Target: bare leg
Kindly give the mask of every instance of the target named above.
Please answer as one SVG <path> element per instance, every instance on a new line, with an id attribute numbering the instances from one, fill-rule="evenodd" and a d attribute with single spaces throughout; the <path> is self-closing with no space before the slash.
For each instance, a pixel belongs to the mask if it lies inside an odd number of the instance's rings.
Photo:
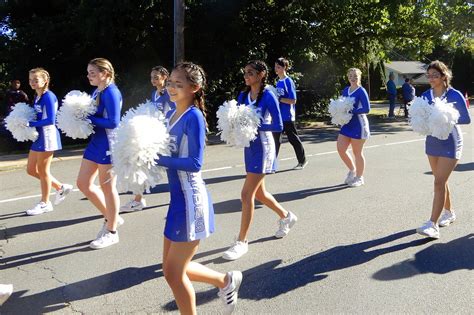
<path id="1" fill-rule="evenodd" d="M 363 147 L 366 140 L 364 139 L 351 139 L 351 143 L 353 152 L 355 158 L 356 172 L 356 176 L 360 177 L 364 175 L 363 174 L 365 169 L 365 158 L 363 152 Z"/>
<path id="2" fill-rule="evenodd" d="M 104 193 L 98 186 L 94 184 L 94 181 L 97 176 L 98 172 L 98 164 L 88 160 L 83 159 L 81 165 L 77 180 L 77 187 L 94 205 L 103 215 L 107 220 L 107 213 L 106 209 Z"/>
<path id="3" fill-rule="evenodd" d="M 29 153 L 27 163 L 27 174 L 38 179 L 40 179 L 40 177 L 38 173 L 37 163 L 38 155 L 39 152 L 34 151 L 30 150 Z M 62 183 L 58 181 L 55 177 L 50 174 L 49 176 L 50 176 L 52 187 L 56 189 L 57 190 L 61 189 Z"/>
<path id="4" fill-rule="evenodd" d="M 141 202 L 142 198 L 143 200 L 143 195 L 139 194 L 138 194 L 136 195 L 135 196 L 134 201 L 139 202 Z"/>
<path id="5" fill-rule="evenodd" d="M 112 175 L 110 171 L 113 165 L 109 164 L 104 165 L 100 164 L 98 167 L 99 180 L 100 186 L 102 190 L 105 201 L 106 214 L 107 224 L 107 229 L 110 231 L 115 231 L 117 227 L 117 222 L 119 211 L 119 204 L 120 204 L 118 192 L 116 188 L 116 177 Z"/>
<path id="6" fill-rule="evenodd" d="M 458 160 L 449 158 L 441 157 L 428 156 L 433 173 L 434 177 L 434 193 L 432 211 L 430 220 L 435 223 L 437 223 L 439 218 L 446 203 L 446 198 L 447 190 L 446 190 L 448 179 L 457 164 Z"/>
<path id="7" fill-rule="evenodd" d="M 450 194 L 449 185 L 450 184 L 446 183 L 446 196 L 445 200 L 444 209 L 446 209 L 450 211 L 451 211 L 451 199 Z"/>
<path id="8" fill-rule="evenodd" d="M 196 314 L 195 292 L 190 279 L 187 274 L 187 268 L 199 245 L 199 241 L 187 242 L 173 242 L 167 239 L 164 243 L 169 242 L 164 246 L 163 261 L 163 272 L 166 280 L 172 291 L 181 314 Z"/>
<path id="9" fill-rule="evenodd" d="M 354 171 L 355 169 L 354 163 L 351 156 L 347 153 L 348 148 L 351 143 L 351 138 L 345 136 L 341 134 L 338 135 L 337 144 L 337 150 L 339 154 L 339 155 L 344 163 L 348 168 L 350 171 Z"/>
<path id="10" fill-rule="evenodd" d="M 272 194 L 267 191 L 266 190 L 265 186 L 265 182 L 264 178 L 261 182 L 261 183 L 256 192 L 255 198 L 271 209 L 282 219 L 287 217 L 288 213 L 278 202 L 273 196 Z"/>
<path id="11" fill-rule="evenodd" d="M 41 201 L 46 203 L 49 202 L 49 197 L 51 190 L 52 185 L 51 181 L 50 172 L 50 167 L 53 155 L 53 152 L 37 152 L 37 167 L 39 178 L 40 179 L 42 196 Z"/>
<path id="12" fill-rule="evenodd" d="M 242 210 L 241 225 L 239 234 L 238 239 L 240 241 L 246 241 L 248 233 L 253 217 L 255 206 L 255 196 L 257 190 L 264 178 L 265 174 L 261 174 L 247 173 L 246 179 L 243 186 L 241 194 L 242 206 Z"/>
<path id="13" fill-rule="evenodd" d="M 227 275 L 213 270 L 199 263 L 191 261 L 188 265 L 186 272 L 190 280 L 194 282 L 200 282 L 207 283 L 219 288 L 224 288 L 228 282 Z"/>

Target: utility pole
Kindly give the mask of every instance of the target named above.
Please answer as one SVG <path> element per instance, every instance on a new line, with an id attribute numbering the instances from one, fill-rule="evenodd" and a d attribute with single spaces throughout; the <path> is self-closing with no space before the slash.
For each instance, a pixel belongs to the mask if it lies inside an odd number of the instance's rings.
<path id="1" fill-rule="evenodd" d="M 184 27 L 185 5 L 184 0 L 174 0 L 174 50 L 173 59 L 174 65 L 184 60 Z"/>
<path id="2" fill-rule="evenodd" d="M 371 90 L 370 73 L 370 62 L 367 56 L 367 68 L 368 84 L 368 90 L 369 102 L 371 98 Z"/>
<path id="3" fill-rule="evenodd" d="M 370 65 L 369 56 L 367 48 L 367 43 L 368 42 L 364 41 L 364 49 L 366 53 L 366 64 L 367 68 L 368 86 L 368 93 L 369 101 L 370 103 L 371 95 L 371 91 L 370 74 Z"/>

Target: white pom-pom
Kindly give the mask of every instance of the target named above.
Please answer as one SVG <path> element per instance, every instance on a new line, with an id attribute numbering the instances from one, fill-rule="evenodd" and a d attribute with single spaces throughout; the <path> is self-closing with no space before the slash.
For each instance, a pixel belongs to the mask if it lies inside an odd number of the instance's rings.
<path id="1" fill-rule="evenodd" d="M 277 89 L 272 85 L 268 85 L 268 83 L 265 87 L 265 89 L 269 91 L 274 94 L 277 99 L 278 99 L 279 96 L 278 93 Z"/>
<path id="2" fill-rule="evenodd" d="M 250 142 L 256 139 L 258 132 L 258 128 L 261 122 L 261 115 L 259 114 L 254 106 L 249 106 L 241 105 L 237 107 L 237 114 L 234 122 L 235 130 L 234 134 L 235 146 L 240 147 L 250 147 Z"/>
<path id="3" fill-rule="evenodd" d="M 15 139 L 21 142 L 28 141 L 35 141 L 38 137 L 38 133 L 35 127 L 28 127 L 28 121 L 36 121 L 36 113 L 34 109 L 25 103 L 16 103 L 11 112 L 5 119 L 6 125 L 6 129 L 10 131 Z"/>
<path id="4" fill-rule="evenodd" d="M 416 97 L 409 109 L 410 123 L 414 131 L 423 135 L 430 135 L 441 140 L 446 140 L 456 124 L 459 118 L 460 114 L 455 108 L 452 103 L 448 103 L 444 100 L 437 98 L 433 99 L 433 104 L 430 105 L 425 98 Z"/>
<path id="5" fill-rule="evenodd" d="M 236 114 L 238 106 L 236 100 L 230 100 L 232 101 L 227 101 L 222 104 L 219 108 L 216 113 L 217 120 L 217 127 L 220 132 L 220 139 L 228 144 L 234 143 L 233 136 L 233 132 L 234 128 L 233 124 L 234 122 L 234 118 Z"/>
<path id="6" fill-rule="evenodd" d="M 255 140 L 258 132 L 258 128 L 261 122 L 261 116 L 253 106 L 238 105 L 235 100 L 231 100 L 220 106 L 216 114 L 218 119 L 217 127 L 220 132 L 221 140 L 225 141 L 227 144 L 238 147 L 249 147 L 251 141 Z"/>
<path id="7" fill-rule="evenodd" d="M 87 93 L 75 90 L 72 90 L 63 98 L 62 105 L 59 110 L 56 119 L 58 128 L 69 137 L 73 138 L 86 139 L 94 132 L 92 123 L 87 117 L 95 113 L 97 109 L 95 102 Z"/>
<path id="8" fill-rule="evenodd" d="M 411 105 L 408 110 L 409 110 L 409 122 L 413 130 L 418 133 L 422 135 L 427 135 L 431 134 L 430 129 L 428 122 L 433 108 L 424 97 L 415 97 Z"/>
<path id="9" fill-rule="evenodd" d="M 351 120 L 353 116 L 352 112 L 355 101 L 353 97 L 344 97 L 342 96 L 335 100 L 331 98 L 328 110 L 331 116 L 331 121 L 333 124 L 342 126 L 346 124 Z"/>
<path id="10" fill-rule="evenodd" d="M 117 176 L 117 183 L 120 189 L 127 191 L 131 191 L 135 194 L 140 194 L 145 191 L 148 192 L 161 181 L 164 176 L 165 169 L 155 164 L 159 154 L 164 155 L 170 155 L 169 146 L 169 135 L 165 123 L 165 116 L 150 102 L 139 105 L 136 109 L 130 109 L 123 117 L 119 125 L 115 131 L 115 140 L 111 146 L 111 150 L 113 165 L 113 171 Z"/>
<path id="11" fill-rule="evenodd" d="M 449 136 L 457 122 L 459 118 L 460 114 L 455 108 L 452 103 L 448 103 L 444 100 L 438 99 L 440 98 L 435 98 L 432 107 L 432 111 L 428 123 L 432 136 L 437 138 L 441 140 L 446 140 Z"/>

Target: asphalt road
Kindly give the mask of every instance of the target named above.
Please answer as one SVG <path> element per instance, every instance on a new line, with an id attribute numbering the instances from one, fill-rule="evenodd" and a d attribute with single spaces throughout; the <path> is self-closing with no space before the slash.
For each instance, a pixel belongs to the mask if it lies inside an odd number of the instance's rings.
<path id="1" fill-rule="evenodd" d="M 341 184 L 347 173 L 335 150 L 336 129 L 329 127 L 304 130 L 302 137 L 310 163 L 302 172 L 289 170 L 297 163 L 289 143 L 282 144 L 280 156 L 280 171 L 266 179 L 268 189 L 285 208 L 294 212 L 300 219 L 286 238 L 279 240 L 272 237 L 277 228 L 277 216 L 265 206 L 258 206 L 251 229 L 249 253 L 237 261 L 227 262 L 220 258 L 238 232 L 240 221 L 240 190 L 244 181 L 243 151 L 223 145 L 211 145 L 206 148 L 204 176 L 215 205 L 217 232 L 202 243 L 195 260 L 222 272 L 237 269 L 244 273 L 237 313 L 245 314 L 424 313 L 471 313 L 474 302 L 474 234 L 473 230 L 474 140 L 472 126 L 463 126 L 465 144 L 463 157 L 450 179 L 454 207 L 459 218 L 454 224 L 441 230 L 441 239 L 429 241 L 416 234 L 415 229 L 430 217 L 433 179 L 425 153 L 423 137 L 412 132 L 404 121 L 382 122 L 371 123 L 373 135 L 366 145 L 366 185 L 359 188 L 348 188 Z M 165 182 L 146 197 L 149 207 L 140 212 L 124 214 L 125 224 L 119 229 L 120 244 L 101 250 L 90 250 L 88 245 L 101 226 L 100 214 L 77 190 L 51 213 L 35 217 L 26 217 L 23 212 L 38 201 L 39 183 L 26 175 L 25 169 L 0 172 L 0 226 L 1 262 L 0 283 L 13 283 L 16 291 L 0 310 L 1 314 L 31 314 L 51 312 L 59 314 L 139 314 L 177 312 L 173 297 L 161 272 L 162 234 L 169 196 Z M 195 284 L 199 314 L 218 313 L 223 310 L 215 288 L 204 284 Z M 73 158 L 53 163 L 52 173 L 63 182 L 74 183 L 81 159 Z M 121 194 L 121 202 L 126 202 L 131 195 Z"/>

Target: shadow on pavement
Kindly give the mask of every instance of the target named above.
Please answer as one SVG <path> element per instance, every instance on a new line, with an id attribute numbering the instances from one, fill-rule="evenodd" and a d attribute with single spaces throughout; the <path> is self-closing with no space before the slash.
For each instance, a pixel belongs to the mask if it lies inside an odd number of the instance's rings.
<path id="1" fill-rule="evenodd" d="M 290 201 L 303 199 L 307 197 L 321 194 L 333 192 L 350 188 L 350 187 L 345 184 L 339 184 L 337 185 L 328 186 L 313 188 L 311 188 L 298 191 L 289 192 L 274 194 L 273 195 L 277 201 L 282 202 L 286 202 Z"/>
<path id="2" fill-rule="evenodd" d="M 75 253 L 77 252 L 92 251 L 89 247 L 90 241 L 87 241 L 75 244 L 57 248 L 45 250 L 14 256 L 7 257 L 2 259 L 2 269 L 7 269 L 14 268 L 55 258 Z"/>
<path id="3" fill-rule="evenodd" d="M 286 202 L 294 200 L 300 200 L 300 199 L 315 195 L 332 192 L 349 188 L 350 187 L 342 183 L 337 185 L 329 186 L 306 189 L 303 190 L 284 193 L 272 194 L 278 202 Z M 222 214 L 236 212 L 241 212 L 241 199 L 232 199 L 225 201 L 214 203 L 214 210 L 216 214 Z M 264 206 L 260 203 L 255 203 L 255 210 L 263 207 Z"/>
<path id="4" fill-rule="evenodd" d="M 338 246 L 310 256 L 289 265 L 280 266 L 282 262 L 281 260 L 270 261 L 251 269 L 244 271 L 244 279 L 239 294 L 239 298 L 244 299 L 255 300 L 270 299 L 304 286 L 313 282 L 322 280 L 330 276 L 330 272 L 353 267 L 359 265 L 364 264 L 378 257 L 412 247 L 423 245 L 431 241 L 430 239 L 418 239 L 382 248 L 371 249 L 400 239 L 415 234 L 415 230 L 406 230 L 377 239 L 349 245 Z M 206 291 L 197 293 L 196 300 L 198 304 L 204 304 L 216 298 L 217 289 L 213 289 Z M 176 307 L 173 300 L 162 307 L 166 310 L 175 310 Z"/>
<path id="5" fill-rule="evenodd" d="M 9 213 L 0 215 L 0 220 L 5 220 L 17 217 L 21 217 L 26 215 L 25 211 L 18 211 L 20 212 Z"/>
<path id="6" fill-rule="evenodd" d="M 99 276 L 68 284 L 63 285 L 63 286 L 28 296 L 24 296 L 28 291 L 14 292 L 11 298 L 2 307 L 2 313 L 10 314 L 37 314 L 57 311 L 69 307 L 71 302 L 87 299 L 124 290 L 140 284 L 144 282 L 157 279 L 163 276 L 162 269 L 162 263 L 145 267 L 129 267 Z M 10 257 L 4 261 L 8 264 L 1 266 L 10 268 L 54 258 L 60 256 L 83 251 L 94 251 L 88 248 L 89 241 L 80 243 L 59 248 L 31 253 Z M 210 250 L 206 252 L 198 253 L 194 256 L 193 260 L 224 252 L 228 247 Z M 272 237 L 265 237 L 249 243 L 259 243 L 275 239 L 277 239 Z M 200 261 L 201 264 L 205 265 L 221 257 L 205 261 Z M 173 300 L 174 309 L 176 305 Z M 54 253 L 49 255 L 44 254 Z M 68 249 L 72 250 L 64 251 Z"/>
<path id="7" fill-rule="evenodd" d="M 82 223 L 102 218 L 102 215 L 96 215 L 94 216 L 85 217 L 74 219 L 66 220 L 50 221 L 33 223 L 25 225 L 19 226 L 9 227 L 4 230 L 5 232 L 0 237 L 0 241 L 8 238 L 12 238 L 18 235 L 22 234 L 35 232 L 48 230 Z M 30 217 L 24 214 L 26 220 Z"/>
<path id="8" fill-rule="evenodd" d="M 373 275 L 374 279 L 382 281 L 399 280 L 426 273 L 445 274 L 453 271 L 466 269 L 467 270 L 474 270 L 474 235 L 472 233 L 444 244 L 438 243 L 432 245 L 416 253 L 414 258 L 403 261 L 386 268 L 380 270 Z"/>
<path id="9" fill-rule="evenodd" d="M 455 169 L 455 171 L 461 172 L 468 171 L 474 171 L 474 162 L 469 162 L 471 163 L 458 164 Z"/>
<path id="10" fill-rule="evenodd" d="M 2 306 L 2 313 L 11 314 L 40 314 L 55 311 L 69 307 L 70 302 L 91 298 L 120 291 L 140 284 L 147 281 L 156 279 L 163 276 L 161 263 L 145 267 L 129 267 L 99 276 L 58 287 L 50 290 L 27 296 L 23 296 L 27 291 L 14 292 L 9 301 Z"/>

